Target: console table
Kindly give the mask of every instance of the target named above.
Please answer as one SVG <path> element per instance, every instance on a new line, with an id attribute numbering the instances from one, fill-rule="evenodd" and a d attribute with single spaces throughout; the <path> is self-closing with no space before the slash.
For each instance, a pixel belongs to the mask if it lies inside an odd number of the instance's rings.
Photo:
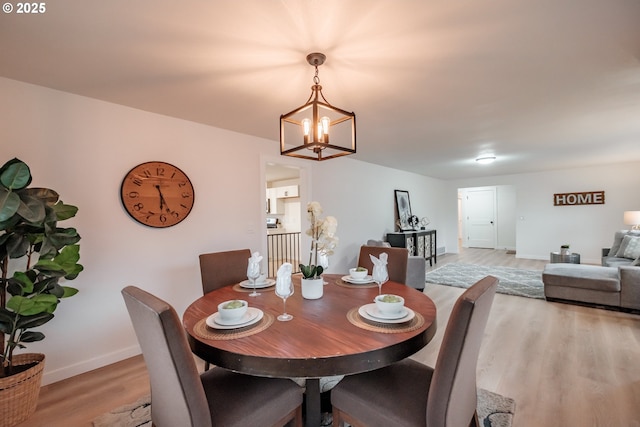
<path id="1" fill-rule="evenodd" d="M 411 231 L 387 233 L 386 238 L 387 242 L 393 247 L 404 247 L 408 249 L 410 255 L 417 256 L 421 256 L 428 260 L 432 267 L 434 262 L 437 263 L 436 250 L 436 230 L 414 230 L 416 231 Z"/>

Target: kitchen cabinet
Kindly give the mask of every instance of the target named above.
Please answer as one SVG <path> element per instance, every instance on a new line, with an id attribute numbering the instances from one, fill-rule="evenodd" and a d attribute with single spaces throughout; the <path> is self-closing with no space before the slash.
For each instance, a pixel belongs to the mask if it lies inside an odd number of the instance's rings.
<path id="1" fill-rule="evenodd" d="M 277 198 L 277 188 L 266 188 L 266 212 L 269 214 L 284 214 L 284 202 L 282 198 Z"/>
<path id="2" fill-rule="evenodd" d="M 298 185 L 290 185 L 288 186 L 276 187 L 274 188 L 276 192 L 276 198 L 282 198 L 299 197 L 299 189 Z"/>

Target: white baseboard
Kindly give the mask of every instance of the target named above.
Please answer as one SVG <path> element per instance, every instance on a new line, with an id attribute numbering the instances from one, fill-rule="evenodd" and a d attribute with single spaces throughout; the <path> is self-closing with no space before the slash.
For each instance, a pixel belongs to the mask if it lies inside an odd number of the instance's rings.
<path id="1" fill-rule="evenodd" d="M 549 255 L 544 256 L 538 255 L 526 254 L 522 254 L 519 252 L 517 252 L 515 257 L 517 258 L 524 259 L 541 260 L 545 260 L 549 261 Z"/>
<path id="2" fill-rule="evenodd" d="M 523 254 L 517 253 L 516 258 L 528 259 L 543 260 L 550 262 L 549 255 L 537 255 Z M 581 264 L 597 265 L 601 265 L 601 259 L 581 258 Z"/>
<path id="3" fill-rule="evenodd" d="M 101 367 L 141 354 L 140 346 L 136 345 L 125 349 L 120 350 L 95 358 L 47 372 L 45 367 L 45 372 L 43 376 L 42 383 L 43 386 L 63 380 Z"/>

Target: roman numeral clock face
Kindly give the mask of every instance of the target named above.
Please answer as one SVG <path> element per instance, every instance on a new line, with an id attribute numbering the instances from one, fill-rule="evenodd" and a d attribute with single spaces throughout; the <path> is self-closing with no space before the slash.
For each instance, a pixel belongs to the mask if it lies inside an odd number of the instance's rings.
<path id="1" fill-rule="evenodd" d="M 190 212 L 194 203 L 194 191 L 191 181 L 183 171 L 173 165 L 163 162 L 154 161 L 140 164 L 127 173 L 121 185 L 121 198 L 124 208 L 133 219 L 147 226 L 161 228 L 173 226 L 184 220 Z"/>

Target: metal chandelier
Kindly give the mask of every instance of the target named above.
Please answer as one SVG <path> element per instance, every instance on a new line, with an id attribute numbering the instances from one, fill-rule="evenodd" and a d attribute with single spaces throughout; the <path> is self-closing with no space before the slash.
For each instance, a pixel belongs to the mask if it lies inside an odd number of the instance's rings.
<path id="1" fill-rule="evenodd" d="M 321 53 L 311 53 L 306 57 L 309 64 L 315 67 L 315 73 L 310 97 L 305 104 L 280 117 L 280 145 L 281 155 L 321 161 L 356 153 L 356 135 L 355 114 L 333 106 L 324 97 L 318 74 L 318 67 L 325 62 L 326 56 Z"/>

